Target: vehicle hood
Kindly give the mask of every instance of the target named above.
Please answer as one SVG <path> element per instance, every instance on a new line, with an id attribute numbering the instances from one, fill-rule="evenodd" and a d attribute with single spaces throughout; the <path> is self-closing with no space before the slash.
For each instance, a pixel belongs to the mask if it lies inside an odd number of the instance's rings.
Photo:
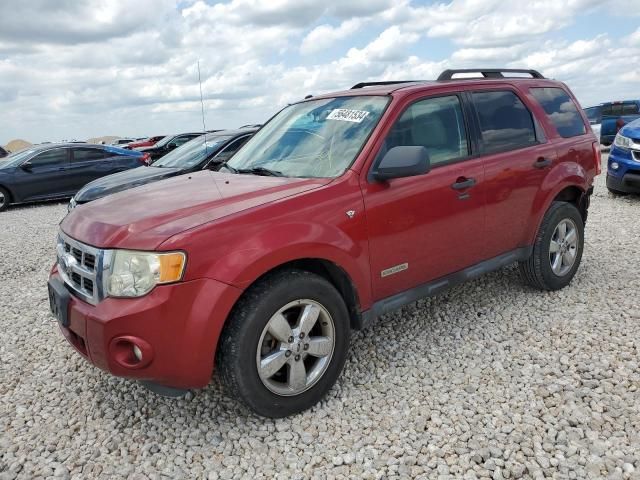
<path id="1" fill-rule="evenodd" d="M 269 177 L 213 172 L 206 170 L 191 174 L 183 175 L 150 184 L 128 191 L 117 193 L 76 208 L 62 221 L 61 227 L 64 232 L 79 241 L 101 248 L 122 248 L 148 250 L 154 249 L 171 236 L 184 231 L 242 211 L 317 188 L 329 183 L 332 179 L 312 179 Z"/>
<path id="2" fill-rule="evenodd" d="M 180 174 L 184 171 L 179 168 L 164 168 L 148 166 L 143 166 L 120 172 L 100 178 L 89 183 L 77 192 L 74 198 L 78 204 L 93 201 L 111 194 Z"/>
<path id="3" fill-rule="evenodd" d="M 631 138 L 635 140 L 640 140 L 640 119 L 627 123 L 619 132 L 624 136 Z"/>
<path id="4" fill-rule="evenodd" d="M 148 146 L 134 147 L 136 151 L 142 152 L 142 153 L 154 151 L 157 149 L 156 145 L 151 145 L 153 146 Z"/>

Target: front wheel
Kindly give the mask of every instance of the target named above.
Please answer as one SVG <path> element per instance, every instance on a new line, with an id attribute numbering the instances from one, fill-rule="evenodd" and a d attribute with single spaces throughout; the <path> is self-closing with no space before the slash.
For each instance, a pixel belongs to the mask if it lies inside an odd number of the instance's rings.
<path id="1" fill-rule="evenodd" d="M 0 188 L 0 212 L 1 212 L 7 209 L 10 202 L 10 196 L 9 192 L 5 189 L 1 187 Z"/>
<path id="2" fill-rule="evenodd" d="M 274 418 L 283 417 L 305 410 L 321 400 L 334 384 L 342 370 L 348 349 L 350 332 L 348 311 L 343 299 L 333 285 L 322 277 L 301 270 L 285 270 L 271 274 L 249 289 L 234 309 L 223 332 L 218 352 L 217 365 L 223 382 L 230 391 L 258 414 Z"/>
<path id="3" fill-rule="evenodd" d="M 520 273 L 525 282 L 536 288 L 544 290 L 558 290 L 568 285 L 574 276 L 580 264 L 584 246 L 584 224 L 581 214 L 573 204 L 564 202 L 553 202 L 544 217 L 536 238 L 531 256 L 526 260 L 519 263 Z"/>

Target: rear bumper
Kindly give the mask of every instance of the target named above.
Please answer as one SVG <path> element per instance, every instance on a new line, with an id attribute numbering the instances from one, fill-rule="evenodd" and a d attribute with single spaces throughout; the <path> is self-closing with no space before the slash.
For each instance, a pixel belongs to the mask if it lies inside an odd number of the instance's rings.
<path id="1" fill-rule="evenodd" d="M 60 330 L 69 343 L 89 362 L 113 375 L 148 381 L 177 388 L 201 388 L 209 383 L 213 371 L 215 352 L 219 336 L 229 312 L 241 293 L 240 289 L 209 279 L 196 280 L 158 287 L 146 296 L 134 299 L 107 298 L 96 305 L 90 305 L 72 295 L 68 307 L 68 326 L 60 326 Z M 141 360 L 136 357 L 133 348 L 134 344 L 140 350 Z M 51 276 L 60 279 L 55 268 Z"/>

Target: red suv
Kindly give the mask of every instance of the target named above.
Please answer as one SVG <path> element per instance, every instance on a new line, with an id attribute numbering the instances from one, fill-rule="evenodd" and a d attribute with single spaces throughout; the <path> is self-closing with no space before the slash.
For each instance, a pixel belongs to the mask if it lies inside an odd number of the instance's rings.
<path id="1" fill-rule="evenodd" d="M 538 289 L 555 290 L 568 285 L 579 266 L 584 246 L 584 228 L 594 177 L 601 170 L 598 143 L 581 108 L 565 84 L 543 78 L 537 71 L 484 70 L 479 78 L 453 78 L 462 71 L 446 71 L 435 81 L 361 83 L 349 90 L 306 99 L 282 109 L 217 172 L 202 171 L 121 192 L 74 209 L 61 223 L 55 263 L 49 281 L 50 302 L 65 337 L 89 362 L 115 375 L 142 380 L 152 389 L 169 395 L 208 385 L 215 365 L 229 391 L 260 415 L 283 417 L 314 405 L 333 386 L 345 363 L 352 329 L 363 329 L 381 314 L 517 261 L 525 281 Z"/>

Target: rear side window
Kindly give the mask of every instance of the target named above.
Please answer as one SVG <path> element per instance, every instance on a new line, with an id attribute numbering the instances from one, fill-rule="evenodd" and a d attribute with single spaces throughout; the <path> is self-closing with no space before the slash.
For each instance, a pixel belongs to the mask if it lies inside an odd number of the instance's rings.
<path id="1" fill-rule="evenodd" d="M 394 124 L 386 139 L 379 158 L 392 148 L 398 146 L 424 146 L 427 150 L 433 166 L 468 156 L 469 152 L 464 119 L 458 96 L 447 96 L 426 99 L 417 102 L 411 105 Z"/>
<path id="2" fill-rule="evenodd" d="M 531 114 L 521 100 L 512 91 L 491 91 L 487 92 L 473 92 L 472 97 L 477 113 L 481 131 L 484 152 L 495 152 L 523 148 L 537 143 L 534 122 Z"/>
<path id="3" fill-rule="evenodd" d="M 81 162 L 98 160 L 102 160 L 108 156 L 106 152 L 100 149 L 80 148 L 82 149 L 73 149 L 73 158 L 75 162 Z"/>
<path id="4" fill-rule="evenodd" d="M 531 88 L 530 91 L 543 108 L 561 137 L 567 138 L 581 135 L 586 133 L 586 128 L 583 120 L 574 102 L 563 89 L 551 87 L 552 88 Z"/>
<path id="5" fill-rule="evenodd" d="M 638 104 L 630 103 L 623 105 L 623 115 L 631 115 L 638 114 L 639 112 L 639 108 Z"/>
<path id="6" fill-rule="evenodd" d="M 603 109 L 602 114 L 605 116 L 618 116 L 622 115 L 623 110 L 623 106 L 621 102 L 616 104 L 609 104 L 604 106 Z"/>

